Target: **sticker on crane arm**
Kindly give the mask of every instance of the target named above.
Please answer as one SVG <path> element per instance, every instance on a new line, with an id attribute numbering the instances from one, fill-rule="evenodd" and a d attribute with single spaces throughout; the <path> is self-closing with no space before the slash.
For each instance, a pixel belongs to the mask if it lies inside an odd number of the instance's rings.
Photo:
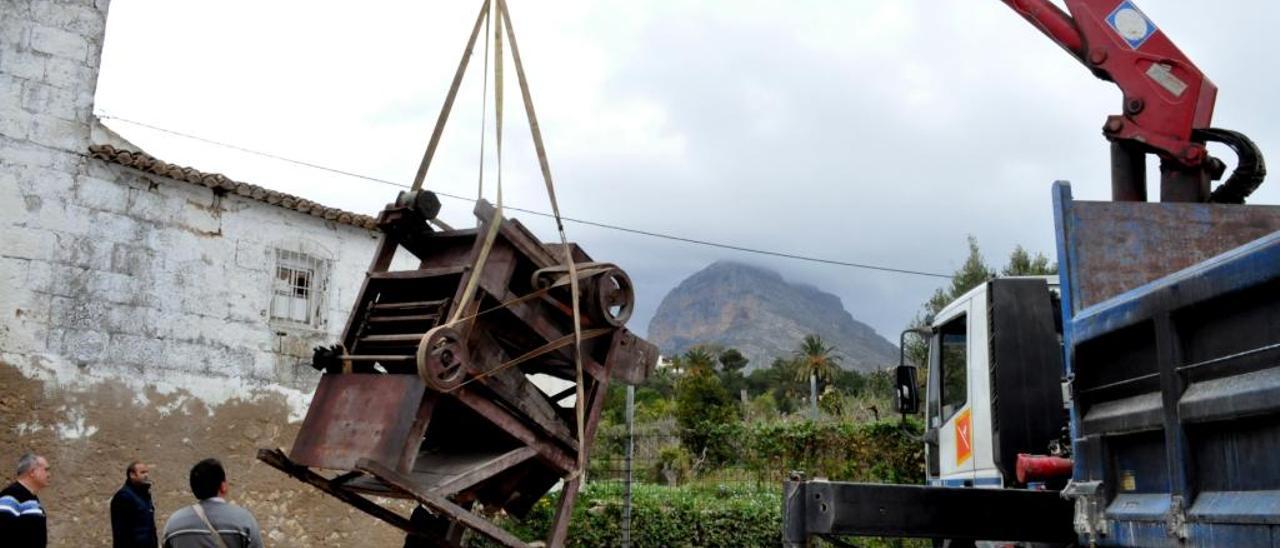
<path id="1" fill-rule="evenodd" d="M 1124 0 L 1106 18 L 1108 25 L 1133 49 L 1137 49 L 1151 37 L 1159 29 L 1129 0 Z"/>
<path id="2" fill-rule="evenodd" d="M 969 460 L 972 455 L 972 430 L 971 409 L 965 409 L 956 417 L 955 426 L 956 466 L 958 467 Z"/>
<path id="3" fill-rule="evenodd" d="M 1175 76 L 1170 66 L 1159 63 L 1154 63 L 1144 72 L 1147 76 L 1160 85 L 1176 97 L 1180 97 L 1188 86 L 1185 82 Z"/>

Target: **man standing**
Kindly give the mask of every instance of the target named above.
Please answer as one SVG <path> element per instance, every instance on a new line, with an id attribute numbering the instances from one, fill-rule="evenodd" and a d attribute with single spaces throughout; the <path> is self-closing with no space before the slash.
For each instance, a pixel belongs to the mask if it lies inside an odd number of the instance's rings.
<path id="1" fill-rule="evenodd" d="M 45 458 L 28 451 L 20 457 L 16 470 L 16 481 L 0 492 L 0 537 L 6 546 L 12 546 L 16 548 L 45 548 L 47 541 L 46 516 L 36 493 L 48 486 L 50 479 L 48 462 Z"/>
<path id="2" fill-rule="evenodd" d="M 154 514 L 155 510 L 150 491 L 149 466 L 135 460 L 126 467 L 126 482 L 113 496 L 110 506 L 113 542 L 114 548 L 155 548 L 157 544 L 157 533 Z"/>
<path id="3" fill-rule="evenodd" d="M 178 510 L 169 519 L 164 527 L 163 548 L 263 548 L 258 522 L 248 511 L 240 507 L 226 502 L 224 498 L 229 490 L 224 468 L 218 460 L 209 458 L 197 463 L 190 471 L 190 485 L 198 503 Z"/>

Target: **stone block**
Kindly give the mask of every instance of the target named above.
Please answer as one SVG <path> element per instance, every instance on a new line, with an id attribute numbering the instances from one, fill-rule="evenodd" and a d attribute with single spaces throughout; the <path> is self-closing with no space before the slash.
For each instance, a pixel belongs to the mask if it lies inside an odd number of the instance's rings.
<path id="1" fill-rule="evenodd" d="M 36 166 L 25 165 L 16 167 L 13 172 L 16 177 L 19 187 L 23 194 L 31 194 L 53 198 L 60 201 L 73 192 L 74 178 L 70 173 L 54 168 L 48 168 Z"/>
<path id="2" fill-rule="evenodd" d="M 209 347 L 194 340 L 188 340 L 173 338 L 166 341 L 166 355 L 165 366 L 169 369 L 187 372 L 205 372 L 209 370 Z"/>
<path id="3" fill-rule="evenodd" d="M 31 19 L 40 24 L 69 31 L 92 40 L 96 40 L 100 38 L 104 31 L 105 18 L 103 13 L 91 5 L 47 2 L 36 2 L 31 4 Z"/>
<path id="4" fill-rule="evenodd" d="M 71 119 L 63 119 L 38 117 L 34 121 L 28 139 L 35 143 L 75 153 L 82 153 L 88 146 L 89 128 L 84 124 L 74 121 L 74 112 Z"/>
<path id="5" fill-rule="evenodd" d="M 47 274 L 48 278 L 42 286 L 42 290 L 54 296 L 69 298 L 88 298 L 88 287 L 91 279 L 96 271 L 84 267 L 55 263 L 46 263 L 48 267 Z"/>
<path id="6" fill-rule="evenodd" d="M 129 194 L 131 190 L 128 186 L 120 182 L 112 180 L 106 180 L 88 176 L 81 176 L 77 178 L 74 198 L 77 204 L 90 209 L 101 210 L 122 213 L 127 211 L 130 198 Z"/>
<path id="7" fill-rule="evenodd" d="M 145 247 L 121 243 L 117 243 L 112 245 L 110 264 L 110 271 L 135 276 L 139 276 L 152 270 L 158 262 L 155 251 Z"/>
<path id="8" fill-rule="evenodd" d="M 62 120 L 75 121 L 77 112 L 76 92 L 36 81 L 29 81 L 24 84 L 22 108 L 40 117 L 49 116 Z"/>
<path id="9" fill-rule="evenodd" d="M 59 234 L 55 236 L 57 242 L 53 256 L 55 262 L 99 270 L 110 270 L 115 261 L 113 243 L 100 240 L 94 235 L 86 234 Z"/>
<path id="10" fill-rule="evenodd" d="M 64 357 L 76 363 L 93 363 L 101 361 L 105 356 L 110 336 L 104 332 L 92 330 L 65 330 L 62 334 L 60 351 Z"/>
<path id="11" fill-rule="evenodd" d="M 88 330 L 99 329 L 105 322 L 108 316 L 111 305 L 81 298 L 75 298 L 53 297 L 51 301 L 50 319 L 52 324 L 65 329 L 77 329 Z"/>
<path id="12" fill-rule="evenodd" d="M 54 57 L 48 59 L 45 63 L 43 81 L 48 84 L 63 89 L 74 90 L 93 89 L 94 73 L 92 69 L 77 61 L 63 58 Z"/>
<path id="13" fill-rule="evenodd" d="M 21 78 L 2 73 L 0 73 L 0 116 L 8 116 L 14 111 L 21 110 L 23 88 L 22 86 L 25 81 Z M 3 58 L 0 58 L 0 65 L 4 62 Z"/>
<path id="14" fill-rule="evenodd" d="M 24 140 L 28 139 L 35 116 L 19 108 L 10 110 L 0 110 L 0 136 L 16 140 Z"/>
<path id="15" fill-rule="evenodd" d="M 42 260 L 31 260 L 27 269 L 25 283 L 22 287 L 26 290 L 33 293 L 38 293 L 49 294 L 52 281 L 54 277 L 53 273 L 55 269 L 63 266 Z M 47 321 L 47 297 L 41 297 L 46 303 L 45 312 Z"/>
<path id="16" fill-rule="evenodd" d="M 29 81 L 39 81 L 44 78 L 46 63 L 46 57 L 34 52 L 22 50 L 8 50 L 0 60 L 0 73 Z"/>
<path id="17" fill-rule="evenodd" d="M 157 223 L 169 223 L 176 214 L 179 204 L 155 190 L 146 190 L 131 186 L 127 190 L 127 213 L 136 218 Z"/>
<path id="18" fill-rule="evenodd" d="M 162 366 L 167 360 L 167 344 L 164 339 L 119 333 L 111 333 L 105 358 L 109 363 L 139 365 L 145 369 L 151 366 Z"/>
<path id="19" fill-rule="evenodd" d="M 22 226 L 9 226 L 4 228 L 3 232 L 0 236 L 0 252 L 5 256 L 39 260 L 43 261 L 51 258 L 57 242 L 55 235 L 50 231 Z"/>
<path id="20" fill-rule="evenodd" d="M 208 204 L 187 199 L 184 203 L 178 217 L 173 220 L 183 228 L 199 235 L 210 236 L 221 236 L 221 219 L 222 211 L 216 202 Z"/>
<path id="21" fill-rule="evenodd" d="M 139 306 L 131 304 L 115 304 L 109 310 L 103 325 L 103 330 L 113 333 L 136 335 L 152 338 L 167 338 L 182 334 L 182 323 L 180 319 L 147 306 Z"/>
<path id="22" fill-rule="evenodd" d="M 31 29 L 30 46 L 34 50 L 56 56 L 84 62 L 89 55 L 90 45 L 87 39 L 83 36 L 57 28 L 43 25 L 36 25 Z"/>
<path id="23" fill-rule="evenodd" d="M 137 307 L 146 305 L 146 291 L 145 282 L 142 278 L 113 272 L 91 271 L 91 275 L 87 280 L 85 289 L 89 298 L 109 303 Z M 134 314 L 140 311 L 125 311 L 129 314 Z M 116 314 L 112 314 L 113 319 Z"/>
<path id="24" fill-rule="evenodd" d="M 13 166 L 56 167 L 66 165 L 67 161 L 64 157 L 66 153 L 35 144 L 13 140 L 18 138 L 11 137 L 8 141 L 0 141 L 0 146 L 5 152 L 0 157 L 0 166 L 6 165 Z M 28 120 L 28 131 L 31 124 Z"/>
<path id="25" fill-rule="evenodd" d="M 9 17 L 4 20 L 4 24 L 0 25 L 0 46 L 10 51 L 25 49 L 29 43 L 28 41 L 31 23 L 16 13 L 9 13 Z M 27 2 L 8 2 L 2 8 L 11 12 L 18 10 Z"/>
<path id="26" fill-rule="evenodd" d="M 273 267 L 272 250 L 266 246 L 259 243 L 245 239 L 237 239 L 235 243 L 235 266 L 245 269 L 260 272 L 269 272 Z"/>
<path id="27" fill-rule="evenodd" d="M 118 242 L 136 242 L 140 240 L 145 226 L 129 216 L 102 210 L 92 210 L 89 217 L 89 222 L 94 228 L 95 233 L 102 239 Z"/>

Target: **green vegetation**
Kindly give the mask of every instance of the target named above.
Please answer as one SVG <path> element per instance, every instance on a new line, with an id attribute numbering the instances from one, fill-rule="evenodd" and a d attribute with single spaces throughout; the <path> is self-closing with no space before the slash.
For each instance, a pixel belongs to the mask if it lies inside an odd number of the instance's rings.
<path id="1" fill-rule="evenodd" d="M 840 350 L 814 334 L 797 341 L 794 352 L 753 368 L 739 350 L 711 345 L 695 347 L 673 358 L 636 389 L 633 512 L 631 536 L 634 546 L 769 546 L 779 544 L 781 527 L 781 483 L 792 470 L 833 480 L 922 484 L 924 479 L 922 425 L 916 417 L 901 418 L 893 412 L 893 380 L 889 371 L 865 373 L 842 369 Z M 621 539 L 622 489 L 619 472 L 626 447 L 625 386 L 611 386 L 591 457 L 587 486 L 576 504 L 569 538 L 571 546 L 616 546 Z M 919 325 L 959 295 L 995 276 L 997 271 L 986 264 L 973 237 L 969 238 L 969 256 L 948 285 L 937 290 L 914 321 Z M 558 496 L 548 496 L 539 502 L 525 521 L 506 520 L 506 526 L 526 540 L 544 539 Z M 1018 246 L 1001 275 L 1049 274 L 1057 269 L 1042 255 L 1031 255 Z M 818 381 L 818 418 L 810 416 L 810 377 Z M 925 354 L 923 345 L 908 346 L 908 355 L 920 360 Z M 917 545 L 893 540 L 888 546 Z M 877 540 L 858 544 L 887 545 Z"/>

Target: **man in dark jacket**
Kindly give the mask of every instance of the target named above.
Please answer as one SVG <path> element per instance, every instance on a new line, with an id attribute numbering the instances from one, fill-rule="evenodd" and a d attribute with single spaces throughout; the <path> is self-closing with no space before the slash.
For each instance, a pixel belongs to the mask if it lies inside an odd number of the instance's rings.
<path id="1" fill-rule="evenodd" d="M 28 452 L 20 457 L 16 470 L 16 481 L 0 492 L 0 541 L 5 547 L 24 548 L 45 548 L 47 541 L 46 516 L 36 493 L 48 486 L 50 480 L 49 465 L 44 457 Z"/>
<path id="2" fill-rule="evenodd" d="M 158 545 L 154 506 L 150 491 L 149 467 L 144 463 L 135 461 L 129 464 L 126 470 L 126 482 L 113 496 L 110 507 L 114 548 L 154 548 Z"/>

